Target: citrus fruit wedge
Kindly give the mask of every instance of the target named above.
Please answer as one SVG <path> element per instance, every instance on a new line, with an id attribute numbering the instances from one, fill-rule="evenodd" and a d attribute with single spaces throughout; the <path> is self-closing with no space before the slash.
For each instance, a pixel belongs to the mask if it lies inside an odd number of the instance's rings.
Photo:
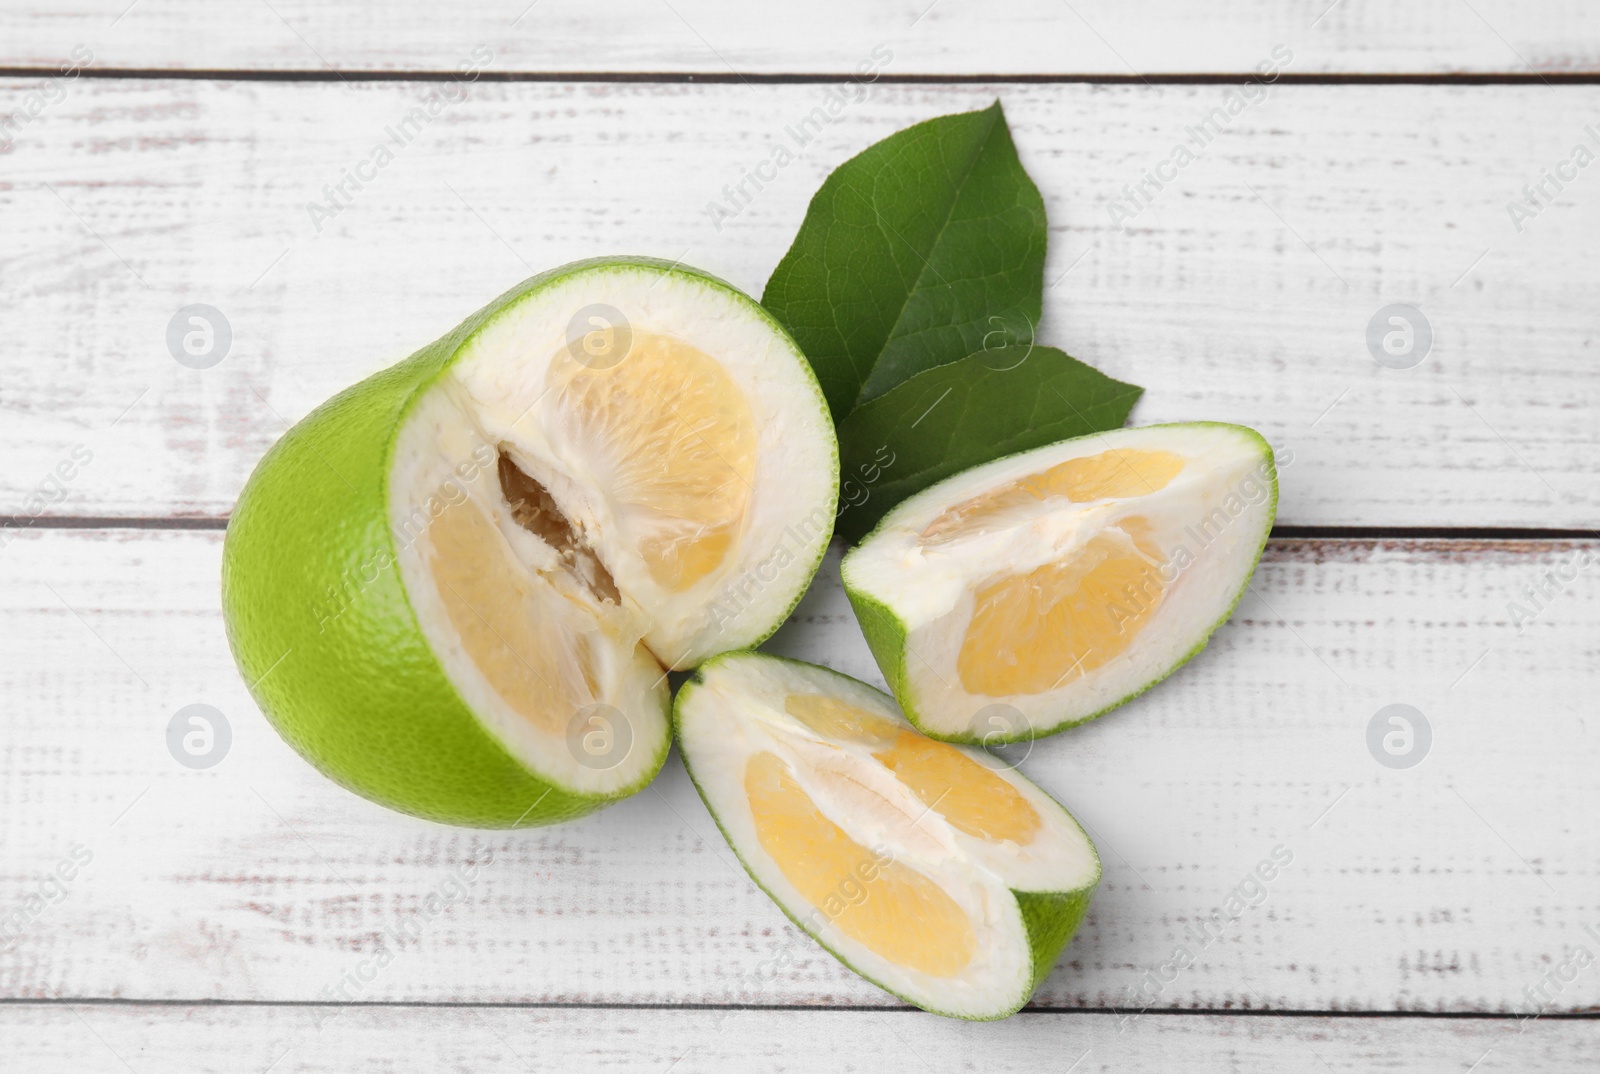
<path id="1" fill-rule="evenodd" d="M 841 563 L 842 581 L 876 659 L 907 717 L 924 732 L 940 739 L 991 745 L 1049 734 L 1100 715 L 1154 685 L 1200 651 L 1243 594 L 1273 523 L 1278 489 L 1272 449 L 1258 433 L 1238 425 L 1191 423 L 1124 429 L 1067 440 L 975 467 L 929 488 L 897 506 Z"/>
<path id="2" fill-rule="evenodd" d="M 1100 862 L 1086 833 L 1059 803 L 998 759 L 980 750 L 940 743 L 915 732 L 886 695 L 858 681 L 814 665 L 751 653 L 728 653 L 704 664 L 680 690 L 673 711 L 683 760 L 705 804 L 750 875 L 798 926 L 849 967 L 880 987 L 933 1013 L 970 1019 L 1005 1018 L 1027 1002 L 1081 922 L 1100 876 Z"/>
<path id="3" fill-rule="evenodd" d="M 780 624 L 808 584 L 831 533 L 837 494 L 837 449 L 822 394 L 799 348 L 755 302 L 722 281 L 683 267 L 641 258 L 577 262 L 526 281 L 411 358 L 348 389 L 293 427 L 258 464 L 230 520 L 224 551 L 223 604 L 232 649 L 259 705 L 287 741 L 334 780 L 387 806 L 440 821 L 490 827 L 546 823 L 579 815 L 642 788 L 662 765 L 671 739 L 667 669 L 692 667 L 710 654 L 757 643 Z"/>

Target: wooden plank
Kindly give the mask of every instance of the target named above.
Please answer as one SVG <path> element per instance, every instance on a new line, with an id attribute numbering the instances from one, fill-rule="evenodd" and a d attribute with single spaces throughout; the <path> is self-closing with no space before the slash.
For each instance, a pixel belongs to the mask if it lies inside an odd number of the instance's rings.
<path id="1" fill-rule="evenodd" d="M 1087 822 L 1105 859 L 1106 877 L 1084 928 L 1036 999 L 1048 1007 L 1508 1012 L 1571 1011 L 1600 1006 L 1600 971 L 1568 969 L 1578 950 L 1600 951 L 1600 836 L 1588 819 L 1600 788 L 1600 750 L 1591 731 L 1600 589 L 1573 557 L 1600 544 L 1294 541 L 1272 544 L 1250 595 L 1207 651 L 1169 682 L 1101 721 L 1036 744 L 1021 766 Z M 0 695 L 7 699 L 0 738 L 0 922 L 16 939 L 0 947 L 0 996 L 12 998 L 603 1003 L 893 1005 L 796 932 L 734 862 L 674 757 L 651 789 L 580 823 L 514 834 L 453 830 L 386 812 L 333 786 L 288 750 L 254 710 L 227 654 L 217 608 L 219 532 L 59 529 L 24 533 L 0 554 Z M 845 605 L 831 560 L 773 649 L 881 682 Z M 168 754 L 167 726 L 183 706 L 214 705 L 231 725 L 231 749 L 215 768 L 191 771 Z M 1432 728 L 1431 748 L 1419 766 L 1396 771 L 1369 753 L 1368 725 L 1383 706 L 1415 705 Z M 1546 570 L 1576 573 L 1518 632 L 1507 605 Z M 1263 883 L 1250 878 L 1274 852 L 1293 859 Z M 1194 964 L 1176 972 L 1167 963 L 1188 943 Z"/>
<path id="2" fill-rule="evenodd" d="M 759 1069 L 792 1071 L 1072 1071 L 1076 1074 L 1319 1070 L 1365 1072 L 1375 1069 L 1456 1070 L 1569 1072 L 1592 1068 L 1596 1023 L 1567 1020 L 1402 1019 L 1204 1015 L 1150 1016 L 1128 1025 L 1111 1016 L 1023 1014 L 1001 1023 L 958 1023 L 913 1011 L 650 1010 L 429 1008 L 368 1008 L 333 1014 L 320 1008 L 25 1004 L 0 1008 L 0 1047 L 19 1069 L 46 1074 L 127 1074 L 128 1070 L 331 1072 L 402 1069 L 471 1071 L 598 1070 L 650 1074 Z"/>
<path id="3" fill-rule="evenodd" d="M 1295 70 L 1319 73 L 1559 72 L 1593 68 L 1600 45 L 1600 17 L 1580 0 L 1519 4 L 1511 0 L 1427 0 L 1402 6 L 1323 0 L 1237 0 L 1198 7 L 1175 0 L 1131 6 L 1096 0 L 1066 4 L 1045 0 L 986 5 L 964 0 L 913 0 L 867 5 L 834 0 L 750 10 L 729 0 L 642 0 L 598 9 L 575 0 L 500 0 L 447 11 L 418 0 L 389 3 L 379 20 L 355 0 L 204 3 L 200 0 L 145 0 L 136 4 L 65 0 L 59 3 L 12 3 L 0 17 L 0 62 L 54 67 L 75 43 L 89 44 L 100 64 L 113 67 L 216 69 L 452 70 L 477 47 L 493 54 L 492 70 L 546 72 L 854 73 L 876 48 L 892 52 L 891 72 L 911 74 L 1016 74 L 1249 73 L 1280 43 L 1293 50 Z"/>
<path id="4" fill-rule="evenodd" d="M 250 469 L 286 425 L 338 390 L 408 353 L 529 272 L 606 250 L 647 253 L 700 265 L 758 294 L 827 171 L 865 145 L 921 118 L 986 104 L 995 86 L 883 86 L 846 110 L 732 218 L 714 218 L 707 208 L 775 151 L 830 90 L 821 86 L 481 85 L 430 123 L 383 169 L 366 170 L 397 123 L 440 85 L 105 81 L 79 84 L 16 140 L 0 190 L 9 330 L 0 339 L 0 393 L 11 456 L 0 482 L 0 515 L 225 516 Z M 1566 158 L 1600 109 L 1600 87 L 1284 86 L 1246 112 L 1123 229 L 1110 224 L 1112 202 L 1226 97 L 1223 86 L 1001 86 L 1025 161 L 1046 195 L 1053 231 L 1042 338 L 1149 389 L 1133 420 L 1228 419 L 1256 425 L 1286 452 L 1280 522 L 1313 525 L 1590 527 L 1600 524 L 1600 400 L 1590 388 L 1599 263 L 1569 237 L 1600 229 L 1600 201 L 1578 183 L 1516 233 L 1505 205 L 1543 164 Z M 1420 305 L 1434 336 L 1427 358 L 1411 370 L 1380 367 L 1368 347 L 1369 322 L 1392 302 Z M 166 334 L 191 302 L 222 310 L 233 337 L 222 363 L 201 371 L 176 362 Z M 337 203 L 324 189 L 358 167 L 375 178 Z M 49 476 L 80 444 L 94 459 L 64 483 Z"/>

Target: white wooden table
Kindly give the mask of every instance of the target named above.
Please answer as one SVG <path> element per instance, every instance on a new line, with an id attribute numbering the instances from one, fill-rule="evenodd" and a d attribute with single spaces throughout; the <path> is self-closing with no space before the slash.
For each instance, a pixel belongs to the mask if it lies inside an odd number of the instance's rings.
<path id="1" fill-rule="evenodd" d="M 1600 8 L 1581 0 L 1022 2 L 813 0 L 768 11 L 720 0 L 495 0 L 460 6 L 413 0 L 3 0 L 0 20 L 0 452 L 0 1018 L 0 1068 L 19 1071 L 694 1070 L 1593 1070 L 1600 1044 L 1600 562 L 1600 416 L 1600 166 L 1570 166 L 1577 145 L 1600 151 Z M 1148 389 L 1133 421 L 1220 418 L 1260 427 L 1285 456 L 1279 526 L 1247 598 L 1207 652 L 1164 686 L 1104 720 L 1035 745 L 1022 766 L 1089 824 L 1107 868 L 1091 915 L 1028 1011 L 996 1025 L 955 1024 L 896 1004 L 799 935 L 737 867 L 674 757 L 651 789 L 584 822 L 511 834 L 451 830 L 383 811 L 323 780 L 274 736 L 246 695 L 223 640 L 216 589 L 223 527 L 242 481 L 270 442 L 332 392 L 402 357 L 532 270 L 610 250 L 682 258 L 758 293 L 826 172 L 872 141 L 928 116 L 981 106 L 999 95 L 1053 222 L 1042 339 Z M 881 77 L 738 216 L 717 228 L 705 208 L 877 48 L 893 54 Z M 1108 206 L 1281 44 L 1293 57 L 1278 81 L 1123 229 Z M 773 648 L 881 683 L 836 582 L 837 553 Z M 308 210 L 419 101 L 452 93 L 421 135 L 319 228 Z M 1294 862 L 1182 973 L 1164 967 L 1174 947 L 1280 844 Z M 166 326 L 191 302 L 223 310 L 233 334 L 226 360 L 200 371 L 172 359 Z M 192 771 L 167 752 L 168 721 L 196 702 L 222 711 L 233 737 L 222 763 Z M 1399 370 L 1373 360 L 1368 322 L 1395 302 L 1420 308 L 1433 337 L 1421 363 Z M 1413 705 L 1432 731 L 1422 763 L 1393 769 L 1368 749 L 1368 723 L 1387 704 Z M 1545 173 L 1576 175 L 1532 214 L 1508 212 Z M 393 962 L 374 973 L 372 954 L 419 915 Z M 464 61 L 485 67 L 461 100 L 453 74 Z"/>

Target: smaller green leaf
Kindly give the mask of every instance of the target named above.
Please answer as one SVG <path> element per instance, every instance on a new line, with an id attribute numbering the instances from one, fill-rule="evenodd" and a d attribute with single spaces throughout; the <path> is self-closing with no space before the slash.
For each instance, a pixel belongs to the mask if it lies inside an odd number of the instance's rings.
<path id="1" fill-rule="evenodd" d="M 837 532 L 853 541 L 866 534 L 887 511 L 902 500 L 952 474 L 999 457 L 1065 439 L 1120 427 L 1144 389 L 1109 377 L 1053 347 L 1013 344 L 974 354 L 914 376 L 878 398 L 854 409 L 839 425 L 842 484 Z"/>

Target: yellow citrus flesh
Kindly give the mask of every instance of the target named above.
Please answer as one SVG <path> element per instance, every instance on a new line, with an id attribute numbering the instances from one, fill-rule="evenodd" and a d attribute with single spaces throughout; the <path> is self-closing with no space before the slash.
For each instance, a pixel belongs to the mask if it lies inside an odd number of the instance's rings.
<path id="1" fill-rule="evenodd" d="M 963 687 L 971 694 L 995 697 L 1036 694 L 1051 690 L 1107 663 L 1127 649 L 1157 609 L 1166 591 L 1156 564 L 1108 531 L 1090 540 L 1074 557 L 999 579 L 979 590 L 956 664 Z"/>
<path id="2" fill-rule="evenodd" d="M 949 541 L 1014 519 L 1019 511 L 1054 497 L 1075 502 L 1128 498 L 1154 493 L 1167 485 L 1183 468 L 1184 458 L 1165 451 L 1127 449 L 1067 460 L 1040 472 L 1000 486 L 946 510 L 925 528 L 920 536 L 924 544 Z"/>
<path id="3" fill-rule="evenodd" d="M 551 361 L 547 383 L 578 437 L 604 459 L 608 497 L 657 585 L 680 593 L 720 566 L 740 535 L 755 476 L 758 431 L 747 398 L 718 361 L 692 346 L 664 335 L 634 331 L 626 355 L 613 364 L 580 362 L 564 349 Z M 606 353 L 603 345 L 590 353 Z"/>
<path id="4" fill-rule="evenodd" d="M 789 694 L 785 701 L 785 710 L 823 738 L 863 743 L 869 745 L 885 745 L 893 741 L 902 728 L 893 721 L 822 694 Z"/>
<path id="5" fill-rule="evenodd" d="M 991 841 L 1010 840 L 1022 845 L 1030 842 L 1040 827 L 1039 814 L 1010 783 L 950 745 L 929 739 L 881 716 L 822 694 L 788 694 L 784 709 L 822 737 L 880 747 L 873 755 L 927 806 L 966 834 Z"/>
<path id="6" fill-rule="evenodd" d="M 571 620 L 582 613 L 548 584 L 514 562 L 509 546 L 481 509 L 469 500 L 447 508 L 429 527 L 429 566 L 448 616 L 469 656 L 503 700 L 538 729 L 561 735 L 570 716 L 599 693 L 589 639 Z"/>
<path id="7" fill-rule="evenodd" d="M 1051 469 L 1048 485 L 1049 489 L 1061 488 L 1073 502 L 1090 502 L 1095 500 L 1141 496 L 1155 492 L 1166 486 L 1183 468 L 1184 460 L 1171 452 L 1125 449 L 1066 461 Z"/>
<path id="8" fill-rule="evenodd" d="M 1140 552 L 1154 561 L 1161 562 L 1165 559 L 1156 537 L 1154 524 L 1148 519 L 1142 516 L 1129 516 L 1122 519 L 1118 525 L 1129 537 Z"/>
<path id="9" fill-rule="evenodd" d="M 908 730 L 900 730 L 892 747 L 873 755 L 914 792 L 921 801 L 966 834 L 990 841 L 1012 841 L 1021 845 L 1029 844 L 1040 829 L 1040 815 L 1010 783 L 949 744 L 938 742 Z"/>
<path id="10" fill-rule="evenodd" d="M 924 875 L 891 858 L 887 851 L 875 852 L 861 845 L 825 816 L 775 754 L 762 750 L 748 760 L 743 781 L 760 844 L 799 893 L 817 912 L 812 927 L 831 922 L 839 931 L 889 961 L 935 977 L 953 977 L 969 964 L 977 950 L 977 938 L 970 918 L 944 890 Z"/>

